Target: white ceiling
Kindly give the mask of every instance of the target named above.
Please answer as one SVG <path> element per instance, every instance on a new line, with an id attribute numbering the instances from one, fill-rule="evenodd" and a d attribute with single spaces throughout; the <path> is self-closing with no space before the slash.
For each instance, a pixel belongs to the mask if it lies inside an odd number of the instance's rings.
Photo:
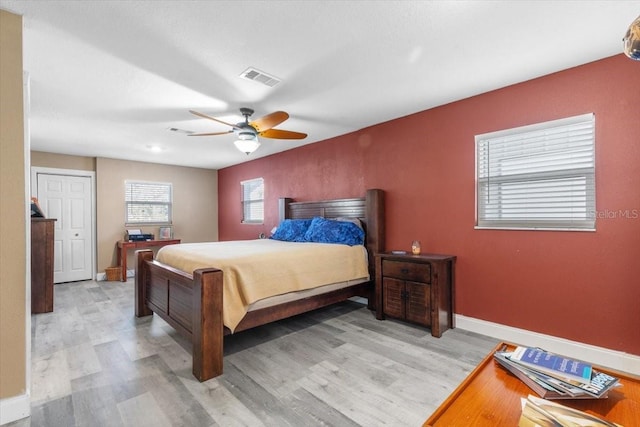
<path id="1" fill-rule="evenodd" d="M 106 157 L 217 169 L 344 134 L 443 104 L 620 53 L 624 33 L 640 12 L 640 1 L 166 1 L 90 1 L 0 0 L 1 8 L 24 16 L 24 67 L 30 77 L 30 132 L 32 150 L 76 155 Z M 255 119 L 277 110 L 287 111 L 291 117 L 276 128 L 309 133 L 304 141 L 261 140 L 262 146 L 248 157 L 233 146 L 234 136 L 193 137 L 166 130 L 171 127 L 198 132 L 226 131 L 226 126 L 191 115 L 187 110 L 194 109 L 233 123 L 241 121 L 239 107 L 253 107 Z M 272 88 L 238 77 L 250 66 L 283 80 Z M 151 146 L 159 146 L 163 151 L 151 152 Z"/>

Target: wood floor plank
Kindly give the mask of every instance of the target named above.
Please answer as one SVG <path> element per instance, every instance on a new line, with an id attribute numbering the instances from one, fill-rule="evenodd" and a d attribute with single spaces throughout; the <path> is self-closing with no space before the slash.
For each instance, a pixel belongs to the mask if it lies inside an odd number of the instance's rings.
<path id="1" fill-rule="evenodd" d="M 356 363 L 347 363 L 341 366 L 335 365 L 327 361 L 315 366 L 312 370 L 324 373 L 325 378 L 330 378 L 351 391 L 351 395 L 361 396 L 376 408 L 387 412 L 389 407 L 394 409 L 389 415 L 396 421 L 392 425 L 419 425 L 424 418 L 422 414 L 417 413 L 415 402 L 408 400 L 396 393 L 389 393 L 387 382 L 392 378 L 391 374 L 382 374 L 371 367 Z M 424 407 L 423 402 L 418 402 L 420 407 Z M 381 376 L 385 377 L 383 382 L 379 381 Z"/>
<path id="2" fill-rule="evenodd" d="M 144 383 L 147 389 L 161 408 L 170 425 L 179 426 L 214 426 L 216 424 L 199 402 L 198 402 L 175 374 L 169 371 L 144 377 Z"/>
<path id="3" fill-rule="evenodd" d="M 201 383 L 192 378 L 180 378 L 184 385 L 218 425 L 226 427 L 235 427 L 264 426 L 261 420 L 223 385 L 218 380 L 214 379 Z"/>
<path id="4" fill-rule="evenodd" d="M 360 425 L 337 410 L 323 402 L 307 391 L 299 387 L 295 392 L 288 396 L 284 402 L 294 411 L 298 413 L 307 420 L 307 425 L 320 426 L 359 427 Z"/>
<path id="5" fill-rule="evenodd" d="M 110 386 L 104 386 L 87 389 L 72 393 L 72 397 L 75 421 L 77 426 L 81 426 L 118 427 L 123 426 L 123 422 L 119 412 L 116 406 L 117 402 Z"/>
<path id="6" fill-rule="evenodd" d="M 285 405 L 275 396 L 270 393 L 239 369 L 231 362 L 225 364 L 225 373 L 220 382 L 240 401 L 256 415 L 265 425 L 272 426 L 288 426 L 295 427 L 305 425 L 305 419 Z"/>
<path id="7" fill-rule="evenodd" d="M 298 382 L 303 388 L 327 405 L 332 407 L 354 422 L 363 426 L 398 425 L 397 420 L 391 415 L 389 409 L 393 407 L 385 401 L 386 406 L 378 406 L 365 395 L 356 392 L 345 384 L 332 378 L 323 371 L 317 373 L 313 372 Z"/>
<path id="8" fill-rule="evenodd" d="M 44 313 L 40 315 L 31 317 L 37 317 L 33 335 L 32 336 L 32 356 L 36 357 L 49 355 L 64 349 L 64 345 L 61 328 L 59 322 L 60 314 L 55 312 L 52 313 Z"/>
<path id="9" fill-rule="evenodd" d="M 226 360 L 233 364 L 269 393 L 275 396 L 281 397 L 287 395 L 292 391 L 291 384 L 295 390 L 295 381 L 299 378 L 300 372 L 304 369 L 302 364 L 296 360 L 295 356 L 282 351 L 273 343 L 266 343 L 247 352 L 237 353 L 228 357 Z"/>
<path id="10" fill-rule="evenodd" d="M 125 426 L 136 427 L 171 427 L 169 420 L 155 400 L 151 393 L 148 392 L 120 403 L 117 406 Z"/>
<path id="11" fill-rule="evenodd" d="M 75 379 L 95 373 L 100 372 L 102 368 L 95 351 L 94 345 L 90 342 L 86 342 L 75 346 L 69 347 L 65 349 L 65 354 L 68 366 L 70 379 Z"/>
<path id="12" fill-rule="evenodd" d="M 36 404 L 43 403 L 52 400 L 58 399 L 71 394 L 71 380 L 64 349 L 44 356 L 32 358 L 32 368 L 31 377 L 32 381 L 31 394 L 31 401 Z"/>
<path id="13" fill-rule="evenodd" d="M 72 399 L 71 394 L 58 399 L 50 400 L 42 404 L 33 407 L 30 419 L 25 419 L 28 423 L 24 423 L 19 427 L 26 426 L 50 427 L 69 426 L 75 426 L 76 424 Z"/>

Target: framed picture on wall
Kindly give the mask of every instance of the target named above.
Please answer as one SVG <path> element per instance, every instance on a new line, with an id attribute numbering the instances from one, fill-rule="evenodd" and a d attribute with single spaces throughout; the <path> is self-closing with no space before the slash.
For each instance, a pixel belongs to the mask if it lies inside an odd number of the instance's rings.
<path id="1" fill-rule="evenodd" d="M 162 226 L 164 227 L 159 227 L 159 238 L 162 239 L 171 239 L 173 238 L 173 234 L 172 227 L 170 226 Z"/>

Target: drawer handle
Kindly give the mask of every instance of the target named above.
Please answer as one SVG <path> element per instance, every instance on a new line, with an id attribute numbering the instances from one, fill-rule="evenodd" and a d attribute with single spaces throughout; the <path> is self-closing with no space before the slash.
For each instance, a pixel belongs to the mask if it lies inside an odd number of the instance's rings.
<path id="1" fill-rule="evenodd" d="M 409 273 L 409 269 L 406 268 L 402 268 L 401 271 L 401 273 L 405 274 Z"/>

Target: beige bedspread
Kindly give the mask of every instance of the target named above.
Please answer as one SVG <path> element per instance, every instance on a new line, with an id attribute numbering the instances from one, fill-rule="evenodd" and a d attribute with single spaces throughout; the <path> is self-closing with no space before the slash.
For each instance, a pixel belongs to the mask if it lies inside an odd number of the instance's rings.
<path id="1" fill-rule="evenodd" d="M 223 320 L 225 324 L 232 332 L 245 315 L 250 304 L 267 297 L 343 281 L 368 278 L 367 254 L 364 246 L 351 246 L 335 244 L 285 242 L 268 239 L 255 240 L 197 243 L 170 245 L 161 248 L 156 258 L 160 262 L 190 273 L 199 268 L 214 267 L 222 270 L 224 283 L 223 295 L 224 301 Z"/>

